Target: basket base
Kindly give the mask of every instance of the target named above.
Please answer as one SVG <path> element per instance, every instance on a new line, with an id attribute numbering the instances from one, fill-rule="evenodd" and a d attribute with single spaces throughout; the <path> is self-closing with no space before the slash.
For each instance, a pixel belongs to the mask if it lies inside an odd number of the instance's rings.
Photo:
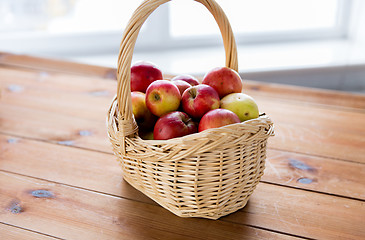
<path id="1" fill-rule="evenodd" d="M 168 210 L 177 216 L 186 218 L 193 217 L 204 218 L 213 220 L 217 220 L 221 217 L 228 215 L 237 211 L 245 207 L 248 201 L 248 200 L 254 189 L 252 189 L 245 199 L 235 205 L 222 209 L 215 208 L 213 207 L 208 210 L 201 211 L 201 209 L 196 209 L 196 211 L 191 211 L 191 209 L 189 206 L 185 212 L 183 208 L 177 208 L 176 206 L 166 203 L 165 199 L 161 199 L 156 195 L 152 195 L 147 192 L 143 191 L 143 186 L 133 183 L 135 182 L 124 175 L 124 180 L 133 187 L 154 201 L 159 205 Z"/>

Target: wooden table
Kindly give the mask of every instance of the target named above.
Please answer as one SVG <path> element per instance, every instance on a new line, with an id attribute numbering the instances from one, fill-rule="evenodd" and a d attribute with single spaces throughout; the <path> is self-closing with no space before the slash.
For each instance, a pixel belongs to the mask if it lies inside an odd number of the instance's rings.
<path id="1" fill-rule="evenodd" d="M 365 239 L 365 96 L 351 94 L 245 81 L 244 90 L 257 100 L 261 110 L 267 113 L 275 122 L 276 136 L 270 139 L 265 174 L 246 207 L 237 212 L 215 221 L 195 218 L 180 218 L 165 210 L 123 181 L 121 169 L 112 153 L 112 148 L 107 138 L 105 122 L 107 109 L 116 91 L 115 70 L 107 68 L 1 53 L 0 58 L 0 87 L 2 91 L 0 102 L 0 239 L 303 239 Z"/>

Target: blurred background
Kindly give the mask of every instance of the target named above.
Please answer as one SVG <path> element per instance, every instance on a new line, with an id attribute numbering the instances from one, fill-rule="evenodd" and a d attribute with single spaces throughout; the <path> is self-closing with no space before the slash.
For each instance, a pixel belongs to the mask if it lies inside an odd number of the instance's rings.
<path id="1" fill-rule="evenodd" d="M 241 76 L 245 79 L 355 92 L 365 93 L 365 1 L 359 0 L 217 0 L 230 20 L 238 45 L 239 69 Z M 123 30 L 132 14 L 142 0 L 0 0 L 0 51 L 47 57 L 116 68 L 118 50 Z M 143 26 L 134 51 L 134 61 L 147 60 L 156 63 L 165 73 L 174 74 L 186 73 L 201 76 L 213 67 L 225 65 L 224 50 L 219 30 L 213 18 L 203 6 L 191 0 L 175 0 L 158 8 Z"/>

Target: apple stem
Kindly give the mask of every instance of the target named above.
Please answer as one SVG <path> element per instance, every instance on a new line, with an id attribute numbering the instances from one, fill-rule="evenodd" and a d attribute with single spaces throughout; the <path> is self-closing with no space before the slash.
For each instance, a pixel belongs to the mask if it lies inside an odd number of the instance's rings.
<path id="1" fill-rule="evenodd" d="M 197 94 L 197 90 L 194 88 L 193 87 L 190 91 L 191 96 L 194 100 L 196 98 Z"/>
<path id="2" fill-rule="evenodd" d="M 185 121 L 183 118 L 182 122 L 183 121 L 185 125 L 186 123 L 186 125 L 191 121 L 193 120 L 191 118 L 187 118 Z"/>

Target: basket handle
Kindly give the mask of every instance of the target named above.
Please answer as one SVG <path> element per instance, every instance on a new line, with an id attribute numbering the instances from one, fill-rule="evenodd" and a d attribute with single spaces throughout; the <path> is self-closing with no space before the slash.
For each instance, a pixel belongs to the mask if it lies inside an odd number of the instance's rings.
<path id="1" fill-rule="evenodd" d="M 171 0 L 145 0 L 134 12 L 125 29 L 123 35 L 119 51 L 118 59 L 117 76 L 118 85 L 117 88 L 117 100 L 119 111 L 119 120 L 124 123 L 122 127 L 122 131 L 124 136 L 130 135 L 136 132 L 137 127 L 132 114 L 131 90 L 130 86 L 131 64 L 134 47 L 140 30 L 143 24 L 149 16 L 156 8 L 165 3 Z M 204 5 L 211 13 L 215 19 L 220 29 L 225 50 L 226 60 L 226 66 L 237 71 L 238 70 L 237 53 L 237 48 L 233 33 L 229 22 L 221 7 L 213 0 L 193 0 Z"/>

